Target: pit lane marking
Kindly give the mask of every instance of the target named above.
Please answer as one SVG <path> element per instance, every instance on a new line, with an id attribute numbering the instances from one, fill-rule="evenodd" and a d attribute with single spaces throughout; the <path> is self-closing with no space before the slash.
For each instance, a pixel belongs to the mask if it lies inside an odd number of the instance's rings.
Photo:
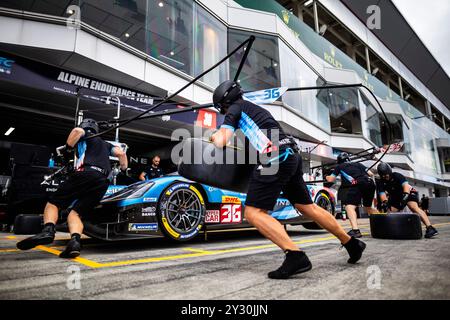
<path id="1" fill-rule="evenodd" d="M 80 257 L 70 260 L 92 268 L 100 268 L 115 267 L 148 263 L 175 260 L 198 257 L 222 254 L 229 253 L 271 248 L 276 247 L 274 243 L 265 245 L 253 246 L 229 249 L 209 250 L 211 251 L 191 248 L 184 248 L 184 250 L 190 251 L 194 250 L 198 252 L 187 254 L 183 254 L 168 256 L 157 257 L 111 262 L 101 263 Z M 297 244 L 316 243 L 336 239 L 335 235 L 327 237 L 307 239 L 293 242 Z M 37 246 L 35 249 L 47 252 L 58 256 L 61 252 L 53 247 Z M 436 227 L 450 225 L 450 221 L 449 223 L 443 223 L 435 224 Z M 363 231 L 362 235 L 369 235 L 371 234 Z"/>

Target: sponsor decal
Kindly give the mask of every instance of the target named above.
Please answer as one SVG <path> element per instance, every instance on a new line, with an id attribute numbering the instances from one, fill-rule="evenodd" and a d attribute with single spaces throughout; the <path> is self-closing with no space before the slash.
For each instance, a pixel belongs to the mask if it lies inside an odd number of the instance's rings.
<path id="1" fill-rule="evenodd" d="M 205 223 L 219 223 L 220 221 L 220 210 L 206 210 L 205 221 Z"/>
<path id="2" fill-rule="evenodd" d="M 285 199 L 277 199 L 276 206 L 286 206 L 290 205 L 290 204 L 289 200 Z"/>
<path id="3" fill-rule="evenodd" d="M 11 74 L 13 65 L 16 62 L 13 60 L 2 57 L 0 57 L 0 73 Z"/>
<path id="4" fill-rule="evenodd" d="M 155 216 L 156 214 L 156 207 L 147 207 L 142 209 L 142 217 Z"/>
<path id="5" fill-rule="evenodd" d="M 222 203 L 229 204 L 241 204 L 241 200 L 237 197 L 229 196 L 222 196 Z"/>
<path id="6" fill-rule="evenodd" d="M 180 235 L 180 238 L 183 239 L 190 238 L 196 235 L 200 230 L 202 226 L 203 225 L 199 225 L 196 229 L 188 234 Z"/>
<path id="7" fill-rule="evenodd" d="M 158 229 L 158 224 L 156 223 L 130 223 L 129 226 L 128 230 L 131 231 L 157 231 Z"/>
<path id="8" fill-rule="evenodd" d="M 217 117 L 217 113 L 212 111 L 206 110 L 199 110 L 199 112 L 197 118 L 196 125 L 201 127 L 214 129 L 218 127 L 216 121 Z"/>
<path id="9" fill-rule="evenodd" d="M 178 189 L 183 187 L 188 188 L 191 186 L 188 184 L 177 184 L 171 187 L 171 188 L 167 190 L 165 194 L 168 196 L 169 196 L 173 193 L 172 192 Z"/>
<path id="10" fill-rule="evenodd" d="M 242 206 L 239 204 L 222 204 L 220 210 L 220 223 L 223 224 L 228 224 L 241 223 L 242 221 L 242 216 L 241 214 L 242 210 Z"/>
<path id="11" fill-rule="evenodd" d="M 106 196 L 111 195 L 123 189 L 125 187 L 119 187 L 115 188 L 113 187 L 109 187 L 106 192 L 105 195 Z"/>
<path id="12" fill-rule="evenodd" d="M 250 101 L 251 102 L 255 104 L 269 104 L 274 102 L 278 99 L 287 91 L 288 87 L 278 87 L 280 88 L 275 88 L 258 91 L 247 93 L 243 96 L 244 100 Z"/>
<path id="13" fill-rule="evenodd" d="M 157 198 L 152 197 L 150 198 L 145 198 L 144 197 L 143 202 L 157 202 Z"/>
<path id="14" fill-rule="evenodd" d="M 338 69 L 342 69 L 343 68 L 343 64 L 336 58 L 336 49 L 334 46 L 330 46 L 330 52 L 324 52 L 324 60 L 326 61 L 330 64 Z"/>

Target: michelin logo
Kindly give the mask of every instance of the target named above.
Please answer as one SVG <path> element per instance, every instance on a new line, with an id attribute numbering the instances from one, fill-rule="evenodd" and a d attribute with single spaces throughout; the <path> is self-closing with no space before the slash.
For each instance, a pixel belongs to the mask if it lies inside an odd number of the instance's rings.
<path id="1" fill-rule="evenodd" d="M 129 231 L 157 231 L 158 229 L 158 224 L 156 223 L 131 223 L 133 224 L 129 224 Z"/>

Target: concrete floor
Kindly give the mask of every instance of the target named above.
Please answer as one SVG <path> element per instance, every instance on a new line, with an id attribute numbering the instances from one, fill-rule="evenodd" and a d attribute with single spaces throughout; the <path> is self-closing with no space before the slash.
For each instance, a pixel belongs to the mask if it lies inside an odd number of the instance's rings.
<path id="1" fill-rule="evenodd" d="M 207 243 L 200 238 L 192 242 L 178 244 L 161 239 L 108 243 L 84 238 L 82 256 L 74 260 L 63 260 L 56 256 L 64 248 L 68 235 L 61 232 L 52 246 L 40 247 L 24 253 L 15 249 L 15 243 L 24 237 L 0 232 L 0 299 L 208 299 L 244 299 L 248 300 L 271 299 L 450 299 L 450 217 L 430 217 L 440 233 L 435 239 L 401 241 L 372 239 L 369 235 L 368 221 L 364 218 L 361 223 L 367 248 L 361 261 L 356 265 L 346 264 L 347 254 L 336 239 L 324 231 L 309 231 L 300 226 L 288 227 L 290 235 L 307 253 L 313 264 L 313 270 L 286 280 L 272 280 L 267 278 L 267 272 L 277 268 L 283 260 L 282 252 L 254 231 L 227 232 L 210 234 Z M 348 229 L 348 222 L 341 223 Z"/>

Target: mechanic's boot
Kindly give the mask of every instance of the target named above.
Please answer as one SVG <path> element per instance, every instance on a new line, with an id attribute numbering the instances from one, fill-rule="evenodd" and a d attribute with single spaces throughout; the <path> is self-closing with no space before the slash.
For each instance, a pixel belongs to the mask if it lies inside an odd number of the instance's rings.
<path id="1" fill-rule="evenodd" d="M 354 264 L 361 259 L 362 254 L 366 247 L 365 243 L 353 237 L 347 242 L 347 243 L 343 245 L 346 249 L 348 252 L 350 257 L 347 262 L 353 264 Z"/>
<path id="2" fill-rule="evenodd" d="M 80 236 L 79 234 L 73 234 L 64 251 L 60 253 L 59 257 L 62 258 L 74 258 L 79 256 L 81 251 L 81 247 Z"/>
<path id="3" fill-rule="evenodd" d="M 268 273 L 268 277 L 272 279 L 286 279 L 295 274 L 302 273 L 308 271 L 312 268 L 312 264 L 306 255 L 303 251 L 296 251 L 286 250 L 285 252 L 286 254 L 285 259 L 282 265 L 276 270 Z"/>
<path id="4" fill-rule="evenodd" d="M 50 244 L 54 241 L 55 235 L 55 225 L 51 223 L 47 223 L 44 227 L 41 233 L 37 234 L 34 236 L 25 239 L 17 243 L 17 248 L 21 250 L 28 250 L 33 248 L 39 245 L 43 245 Z"/>
<path id="5" fill-rule="evenodd" d="M 437 235 L 438 235 L 438 231 L 432 226 L 431 225 L 426 228 L 426 232 L 424 237 L 427 238 L 431 238 Z"/>
<path id="6" fill-rule="evenodd" d="M 362 236 L 362 235 L 359 229 L 353 229 L 351 230 L 347 233 L 350 237 L 358 238 L 361 238 Z"/>

